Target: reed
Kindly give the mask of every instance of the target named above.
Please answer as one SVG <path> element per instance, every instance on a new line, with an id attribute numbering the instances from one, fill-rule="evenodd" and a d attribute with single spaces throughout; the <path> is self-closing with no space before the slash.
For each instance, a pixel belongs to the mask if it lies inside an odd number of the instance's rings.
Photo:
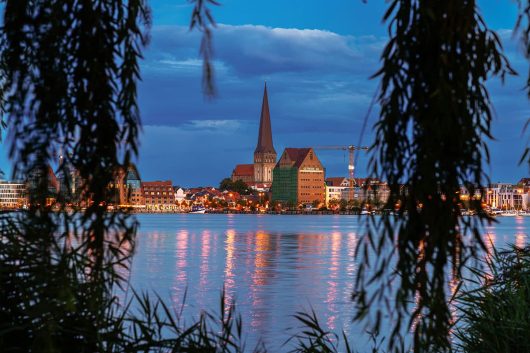
<path id="1" fill-rule="evenodd" d="M 462 352 L 501 353 L 530 352 L 530 247 L 522 248 L 512 246 L 506 250 L 494 251 L 491 260 L 485 260 L 482 269 L 472 269 L 471 289 L 464 290 L 455 298 L 458 311 L 458 319 L 455 325 L 455 335 L 457 339 L 455 349 Z"/>

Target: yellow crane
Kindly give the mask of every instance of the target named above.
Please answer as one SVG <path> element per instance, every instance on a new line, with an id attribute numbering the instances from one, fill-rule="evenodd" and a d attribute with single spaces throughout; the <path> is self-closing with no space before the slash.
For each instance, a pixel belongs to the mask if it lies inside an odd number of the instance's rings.
<path id="1" fill-rule="evenodd" d="M 354 177 L 355 165 L 354 152 L 359 150 L 364 151 L 369 150 L 369 147 L 365 146 L 344 145 L 342 146 L 317 146 L 313 149 L 324 150 L 337 150 L 348 151 L 349 155 L 348 171 L 349 171 L 349 200 L 353 200 L 353 189 L 355 182 Z"/>

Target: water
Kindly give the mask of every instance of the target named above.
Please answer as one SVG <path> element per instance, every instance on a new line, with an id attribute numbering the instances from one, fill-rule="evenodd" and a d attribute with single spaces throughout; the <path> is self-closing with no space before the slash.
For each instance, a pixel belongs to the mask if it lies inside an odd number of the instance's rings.
<path id="1" fill-rule="evenodd" d="M 238 311 L 242 316 L 248 342 L 251 347 L 261 338 L 270 352 L 287 351 L 282 345 L 292 332 L 287 329 L 299 327 L 299 323 L 291 316 L 298 311 L 307 311 L 313 308 L 322 324 L 331 330 L 339 332 L 343 330 L 356 343 L 356 347 L 367 347 L 367 336 L 359 325 L 350 322 L 355 312 L 351 299 L 357 266 L 354 260 L 354 252 L 364 227 L 358 216 L 211 215 L 190 214 L 164 215 L 149 215 L 138 216 L 141 225 L 138 237 L 138 244 L 131 275 L 131 282 L 135 288 L 153 290 L 171 302 L 175 308 L 180 307 L 185 291 L 188 293 L 184 313 L 189 318 L 196 317 L 202 308 L 218 312 L 220 294 L 224 284 L 227 297 L 236 300 Z M 500 223 L 486 228 L 485 237 L 497 247 L 512 243 L 522 246 L 527 243 L 530 226 L 530 217 L 500 217 Z"/>

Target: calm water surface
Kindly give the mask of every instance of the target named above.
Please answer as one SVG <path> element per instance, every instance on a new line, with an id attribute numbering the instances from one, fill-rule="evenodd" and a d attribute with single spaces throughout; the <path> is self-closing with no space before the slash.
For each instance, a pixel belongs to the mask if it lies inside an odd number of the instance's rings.
<path id="1" fill-rule="evenodd" d="M 351 296 L 357 266 L 353 258 L 355 249 L 364 228 L 363 219 L 356 216 L 219 215 L 201 214 L 153 215 L 138 216 L 141 223 L 131 277 L 132 285 L 138 289 L 153 290 L 172 302 L 175 307 L 180 307 L 185 291 L 188 292 L 184 313 L 187 318 L 196 317 L 202 308 L 218 312 L 220 293 L 224 284 L 228 298 L 235 299 L 248 336 L 247 341 L 251 348 L 261 337 L 270 352 L 287 351 L 280 346 L 290 335 L 288 328 L 300 326 L 292 316 L 298 311 L 306 311 L 312 307 L 316 312 L 321 322 L 331 330 L 343 330 L 361 347 L 366 347 L 366 335 L 362 333 L 362 327 L 351 322 L 354 312 Z M 530 217 L 500 217 L 500 223 L 486 228 L 486 237 L 497 247 L 511 242 L 521 246 L 527 244 L 530 225 Z"/>

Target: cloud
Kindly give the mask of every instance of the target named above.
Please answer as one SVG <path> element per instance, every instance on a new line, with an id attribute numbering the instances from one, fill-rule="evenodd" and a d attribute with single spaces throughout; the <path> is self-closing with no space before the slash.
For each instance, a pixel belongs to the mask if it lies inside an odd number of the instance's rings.
<path id="1" fill-rule="evenodd" d="M 357 121 L 364 114 L 375 89 L 375 81 L 367 79 L 377 68 L 378 57 L 385 40 L 375 36 L 345 36 L 323 30 L 305 29 L 273 28 L 256 25 L 233 26 L 220 24 L 214 32 L 216 85 L 220 94 L 214 101 L 205 101 L 201 93 L 202 62 L 198 56 L 200 34 L 178 26 L 157 26 L 152 29 L 152 44 L 145 53 L 146 59 L 142 66 L 143 80 L 140 91 L 142 111 L 145 123 L 176 126 L 189 123 L 190 117 L 194 120 L 245 120 L 255 123 L 259 113 L 264 80 L 269 83 L 272 112 L 276 121 L 275 127 L 279 132 L 290 130 L 288 120 L 297 121 L 318 122 L 323 116 L 338 121 Z M 327 125 L 328 130 L 334 125 Z"/>
<path id="2" fill-rule="evenodd" d="M 279 153 L 285 147 L 337 144 L 354 144 L 358 142 L 362 124 L 377 85 L 377 79 L 368 79 L 378 68 L 380 54 L 387 40 L 383 37 L 342 35 L 324 30 L 267 27 L 256 25 L 219 25 L 214 34 L 216 84 L 219 94 L 214 100 L 206 100 L 201 92 L 202 64 L 199 54 L 200 34 L 179 26 L 157 26 L 152 29 L 152 45 L 146 50 L 142 70 L 143 79 L 139 94 L 143 120 L 146 125 L 142 148 L 141 164 L 149 178 L 160 178 L 167 174 L 177 183 L 188 185 L 213 183 L 230 174 L 234 164 L 251 162 L 256 141 L 263 89 L 263 81 L 267 81 L 275 147 Z M 515 182 L 527 169 L 516 166 L 526 140 L 521 135 L 523 124 L 530 115 L 530 111 L 523 87 L 528 64 L 510 30 L 500 30 L 499 34 L 511 63 L 521 76 L 507 78 L 503 85 L 497 78 L 487 84 L 497 115 L 493 125 L 493 132 L 497 140 L 491 143 L 492 165 L 503 165 L 492 169 L 492 177 Z M 343 175 L 343 155 L 323 154 L 330 174 Z M 362 143 L 369 144 L 373 140 L 372 126 L 380 109 L 375 106 Z M 362 162 L 357 170 L 360 175 L 367 174 Z"/>
<path id="3" fill-rule="evenodd" d="M 374 36 L 367 36 L 359 37 L 339 35 L 328 31 L 312 29 L 303 29 L 273 28 L 257 25 L 232 26 L 220 24 L 214 32 L 214 42 L 215 58 L 231 70 L 233 74 L 243 77 L 258 75 L 266 75 L 290 72 L 305 72 L 336 73 L 338 69 L 343 72 L 366 72 L 367 57 L 373 64 L 385 40 Z M 148 56 L 162 65 L 173 60 L 178 63 L 197 57 L 200 34 L 196 32 L 190 32 L 183 27 L 171 26 L 160 26 L 154 28 L 152 32 L 152 53 Z"/>
<path id="4" fill-rule="evenodd" d="M 232 133 L 238 129 L 241 125 L 241 122 L 234 120 L 191 120 L 184 126 L 188 130 L 209 130 L 213 131 L 217 133 Z"/>

